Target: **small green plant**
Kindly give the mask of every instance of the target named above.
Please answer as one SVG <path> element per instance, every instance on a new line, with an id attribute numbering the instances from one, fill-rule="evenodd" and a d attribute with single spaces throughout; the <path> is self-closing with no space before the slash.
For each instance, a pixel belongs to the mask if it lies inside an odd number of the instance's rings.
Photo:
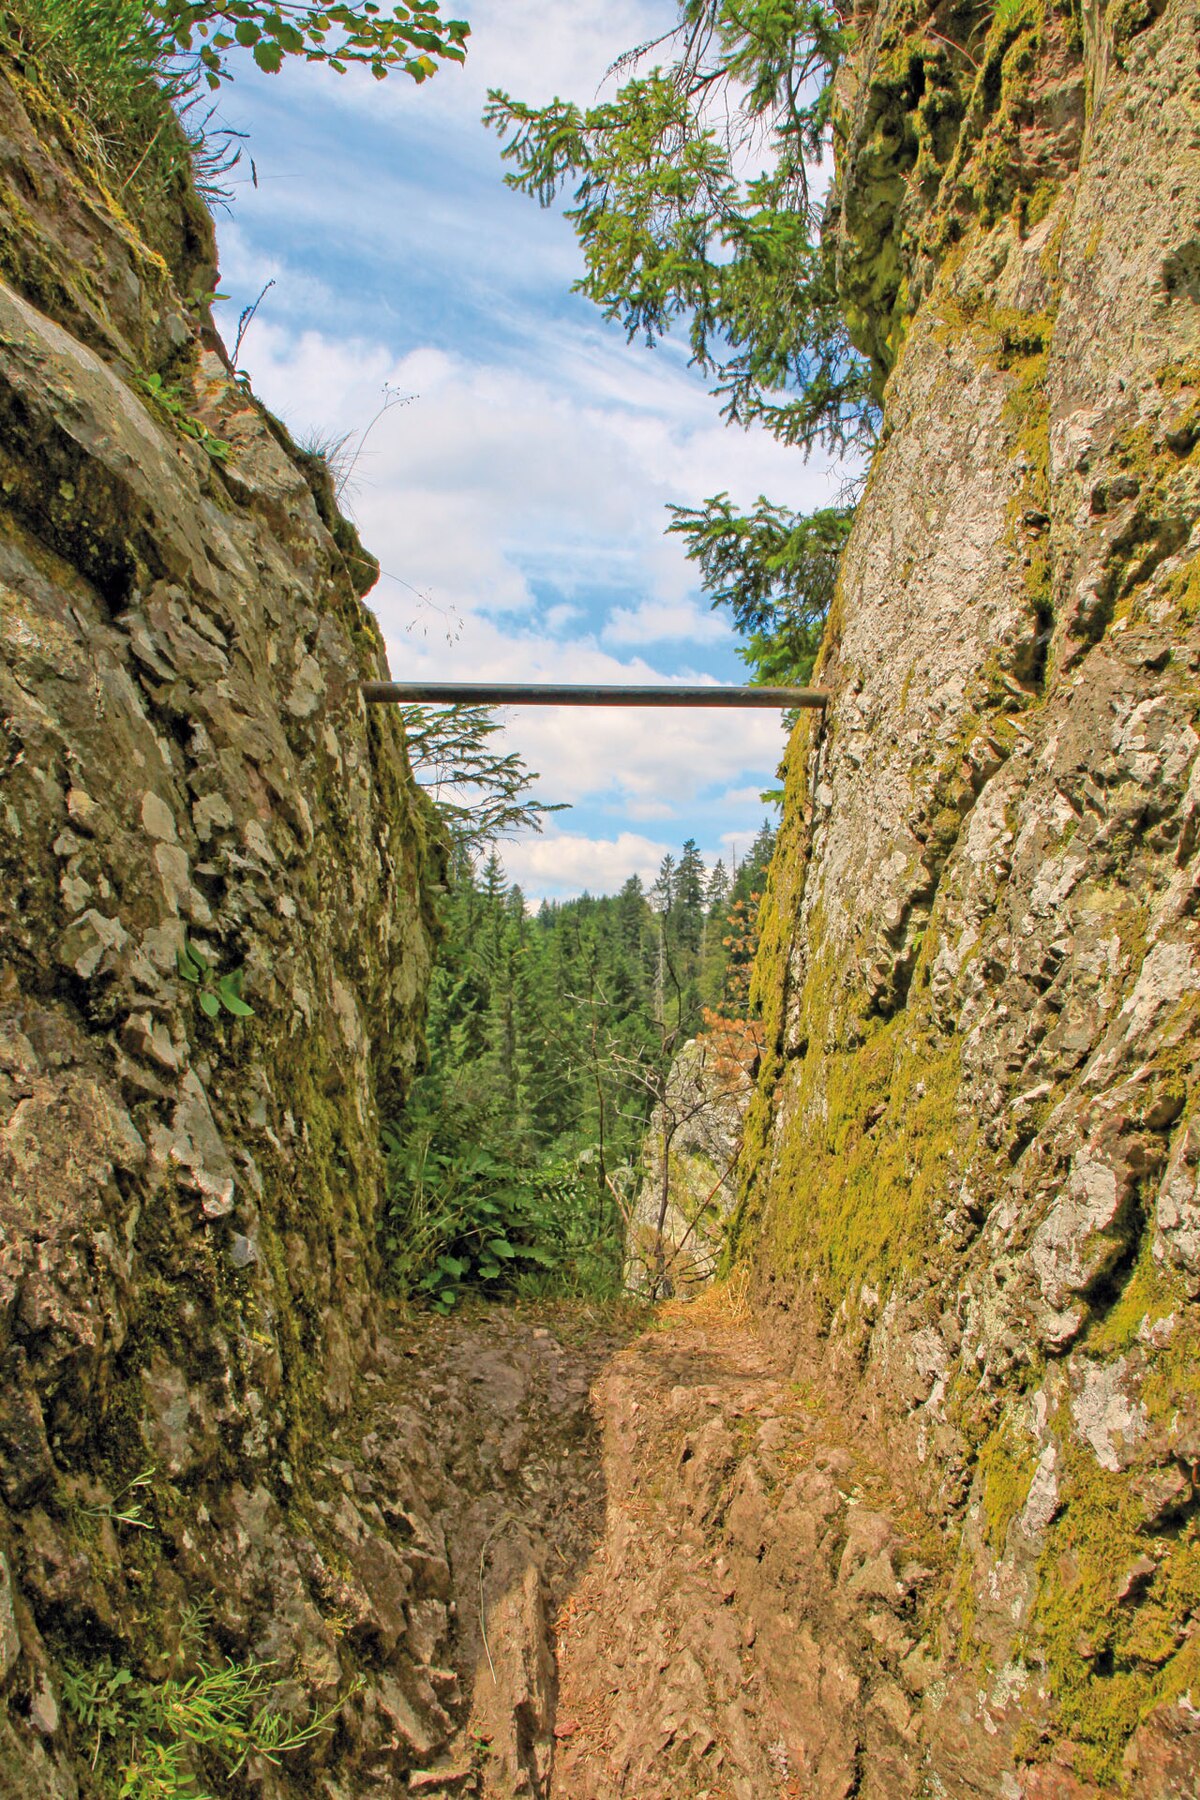
<path id="1" fill-rule="evenodd" d="M 201 285 L 193 289 L 185 303 L 188 310 L 194 313 L 202 313 L 217 303 L 230 300 L 230 295 Z"/>
<path id="2" fill-rule="evenodd" d="M 1010 30 L 1028 11 L 1028 0 L 996 0 L 995 11 L 995 23 L 1004 31 Z"/>
<path id="3" fill-rule="evenodd" d="M 98 1506 L 90 1506 L 79 1508 L 84 1517 L 106 1519 L 115 1525 L 144 1530 L 154 1529 L 152 1522 L 145 1514 L 145 1496 L 152 1487 L 155 1470 L 150 1466 L 138 1474 L 120 1490 L 110 1503 Z"/>
<path id="4" fill-rule="evenodd" d="M 141 0 L 10 0 L 4 11 L 21 40 L 35 44 L 46 75 L 69 89 L 68 97 L 92 123 L 107 122 L 116 114 L 135 135 L 156 131 L 164 114 L 164 102 L 154 80 L 159 52 Z"/>
<path id="5" fill-rule="evenodd" d="M 64 1705 L 69 1715 L 89 1732 L 95 1734 L 89 1760 L 92 1768 L 96 1767 L 104 1740 L 121 1734 L 127 1711 L 122 1691 L 134 1680 L 130 1670 L 115 1667 L 106 1658 L 103 1664 L 90 1668 L 71 1662 L 64 1664 L 62 1672 L 62 1688 Z"/>
<path id="6" fill-rule="evenodd" d="M 241 995 L 244 972 L 240 967 L 218 977 L 207 957 L 186 938 L 177 952 L 177 967 L 180 978 L 197 989 L 197 999 L 202 1011 L 211 1019 L 217 1018 L 222 1010 L 239 1019 L 254 1016 L 254 1009 Z"/>
<path id="7" fill-rule="evenodd" d="M 166 383 L 157 371 L 142 381 L 143 390 L 167 416 L 180 433 L 201 445 L 213 460 L 223 464 L 228 459 L 232 445 L 215 434 L 188 410 L 182 385 L 178 383 Z"/>
<path id="8" fill-rule="evenodd" d="M 620 1278 L 619 1234 L 606 1201 L 598 1207 L 598 1181 L 587 1155 L 549 1168 L 521 1168 L 476 1147 L 448 1148 L 428 1124 L 417 1119 L 403 1135 L 388 1130 L 384 1135 L 389 1177 L 382 1246 L 398 1291 L 448 1314 L 470 1290 L 492 1299 L 514 1292 L 530 1295 L 616 1292 Z"/>
<path id="9" fill-rule="evenodd" d="M 202 1772 L 206 1765 L 221 1766 L 224 1787 L 253 1753 L 273 1763 L 333 1729 L 333 1722 L 347 1697 L 299 1725 L 277 1707 L 269 1679 L 270 1663 L 233 1663 L 213 1668 L 198 1661 L 190 1674 L 170 1675 L 159 1683 L 146 1682 L 105 1655 L 92 1664 L 69 1662 L 63 1669 L 63 1698 L 67 1713 L 89 1735 L 91 1767 L 100 1773 L 115 1800 L 217 1800 Z"/>
<path id="10" fill-rule="evenodd" d="M 0 39 L 57 101 L 65 101 L 83 127 L 80 146 L 124 207 L 132 211 L 156 246 L 163 219 L 178 219 L 180 184 L 194 178 L 202 197 L 228 199 L 224 179 L 241 157 L 240 133 L 225 126 L 199 103 L 201 94 L 231 78 L 230 62 L 253 60 L 270 73 L 291 56 L 344 73 L 351 63 L 367 66 L 378 79 L 397 69 L 422 82 L 443 62 L 462 63 L 470 27 L 464 21 L 441 19 L 435 0 L 415 0 L 389 7 L 363 0 L 123 0 L 10 0 L 0 11 Z"/>

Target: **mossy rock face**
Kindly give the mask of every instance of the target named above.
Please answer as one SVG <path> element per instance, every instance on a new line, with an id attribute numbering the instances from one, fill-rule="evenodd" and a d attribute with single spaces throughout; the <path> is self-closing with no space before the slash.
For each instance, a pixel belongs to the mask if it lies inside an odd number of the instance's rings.
<path id="1" fill-rule="evenodd" d="M 1073 15 L 1037 0 L 995 7 L 884 5 L 872 13 L 835 89 L 835 134 L 838 156 L 831 219 L 839 291 L 853 342 L 872 361 L 881 385 L 895 366 L 911 319 L 944 264 L 970 236 L 1009 215 L 1026 232 L 1042 221 L 1078 160 L 1085 116 L 1086 74 Z"/>
<path id="2" fill-rule="evenodd" d="M 190 178 L 187 144 L 168 103 L 164 99 L 159 137 L 172 147 L 166 191 L 155 190 L 151 219 L 133 217 L 130 188 L 94 127 L 71 110 L 55 81 L 44 74 L 37 53 L 0 21 L 0 52 L 5 72 L 0 87 L 0 132 L 16 153 L 0 161 L 0 263 L 6 280 L 88 346 L 150 373 L 186 355 L 206 315 L 201 301 L 217 286 L 214 225 Z"/>
<path id="3" fill-rule="evenodd" d="M 1200 947 L 1196 927 L 1200 640 L 1194 603 L 1200 511 L 1195 225 L 1200 199 L 1193 131 L 1200 92 L 1193 3 L 1149 10 L 1131 35 L 1121 11 L 999 8 L 977 17 L 881 7 L 839 79 L 838 259 L 857 337 L 885 380 L 886 427 L 848 549 L 818 678 L 833 694 L 824 720 L 802 722 L 788 751 L 785 814 L 764 908 L 756 985 L 767 1034 L 762 1076 L 750 1113 L 733 1252 L 788 1309 L 801 1367 L 837 1389 L 850 1418 L 871 1417 L 890 1447 L 897 1498 L 917 1493 L 959 1560 L 940 1597 L 938 1681 L 911 1693 L 919 1751 L 946 1791 L 1157 1795 L 1200 1787 L 1200 1737 L 1188 1709 L 1200 1526 L 1193 1350 L 1200 1282 L 1196 1072 L 1200 1062 Z M 933 94 L 940 136 L 924 133 Z"/>
<path id="4" fill-rule="evenodd" d="M 150 242 L 106 187 L 82 129 L 26 63 L 0 67 L 0 771 L 0 1538 L 13 1578 L 15 1644 L 0 1651 L 17 1739 L 37 1738 L 27 1777 L 42 1800 L 78 1792 L 60 1685 L 61 1659 L 106 1653 L 159 1679 L 186 1606 L 207 1594 L 214 1622 L 208 1657 L 278 1655 L 296 1694 L 333 1699 L 350 1674 L 306 1584 L 292 1526 L 326 1458 L 329 1430 L 349 1407 L 375 1332 L 381 1117 L 399 1106 L 416 1065 L 435 927 L 428 890 L 443 878 L 444 845 L 432 811 L 415 786 L 396 722 L 364 706 L 359 685 L 385 671 L 379 626 L 361 602 L 375 566 L 334 506 L 327 477 L 233 379 L 192 285 L 214 286 L 212 222 L 186 184 Z M 0 1727 L 0 1768 L 10 1766 L 12 1740 Z"/>

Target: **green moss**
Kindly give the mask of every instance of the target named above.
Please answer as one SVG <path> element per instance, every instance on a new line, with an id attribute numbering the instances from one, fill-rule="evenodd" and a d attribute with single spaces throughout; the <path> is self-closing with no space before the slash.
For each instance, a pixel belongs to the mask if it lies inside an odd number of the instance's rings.
<path id="1" fill-rule="evenodd" d="M 1200 1421 L 1200 1322 L 1173 1278 L 1154 1264 L 1147 1241 L 1118 1304 L 1088 1334 L 1085 1347 L 1092 1357 L 1132 1351 L 1143 1322 L 1176 1315 L 1170 1339 L 1143 1368 L 1136 1394 L 1145 1413 L 1144 1450 L 1123 1471 L 1104 1470 L 1064 1417 L 1058 1435 L 1060 1508 L 1039 1563 L 1039 1593 L 1029 1631 L 1028 1652 L 1043 1660 L 1049 1680 L 1053 1731 L 1074 1742 L 1081 1772 L 1102 1783 L 1117 1779 L 1125 1746 L 1140 1720 L 1157 1706 L 1185 1692 L 1200 1676 L 1200 1655 L 1193 1622 L 1200 1613 L 1200 1519 L 1186 1499 L 1175 1514 L 1162 1512 L 1160 1475 L 1171 1468 L 1173 1446 L 1188 1444 Z"/>
<path id="2" fill-rule="evenodd" d="M 841 117 L 837 131 L 838 162 L 843 176 L 838 254 L 839 294 L 852 340 L 875 364 L 880 387 L 898 360 L 915 310 L 969 239 L 1009 216 L 1024 235 L 1050 216 L 1071 169 L 1048 167 L 1038 148 L 1031 98 L 1039 80 L 1064 81 L 1080 66 L 1082 49 L 1076 5 L 1051 9 L 1040 0 L 1014 0 L 993 9 L 985 38 L 979 43 L 975 16 L 940 14 L 936 26 L 916 8 L 889 9 L 859 73 L 865 84 L 856 94 L 853 118 Z"/>
<path id="3" fill-rule="evenodd" d="M 877 1025 L 862 1047 L 828 1053 L 820 1060 L 821 1104 L 815 1106 L 817 1070 L 800 1065 L 788 1109 L 788 1122 L 777 1145 L 770 1213 L 765 1226 L 766 1248 L 776 1266 L 802 1272 L 829 1313 L 847 1297 L 855 1301 L 864 1282 L 885 1289 L 931 1247 L 933 1221 L 941 1215 L 951 1174 L 972 1138 L 958 1123 L 956 1104 L 961 1077 L 957 1042 L 912 1030 L 912 1020 L 904 1013 Z"/>
<path id="4" fill-rule="evenodd" d="M 1061 1512 L 1051 1530 L 1039 1567 L 1039 1594 L 1031 1626 L 1030 1647 L 1043 1657 L 1051 1688 L 1054 1729 L 1074 1742 L 1081 1773 L 1103 1783 L 1118 1778 L 1123 1750 L 1140 1720 L 1156 1705 L 1184 1691 L 1197 1673 L 1196 1645 L 1189 1642 L 1188 1623 L 1200 1610 L 1200 1539 L 1194 1519 L 1165 1537 L 1149 1539 L 1135 1480 L 1100 1468 L 1090 1450 L 1066 1434 L 1060 1473 Z M 1156 1567 L 1139 1595 L 1123 1594 L 1131 1570 L 1149 1551 Z"/>
<path id="5" fill-rule="evenodd" d="M 1200 455 L 1200 401 L 1176 410 L 1166 435 L 1146 424 L 1131 429 L 1114 448 L 1110 466 L 1126 481 L 1127 498 L 1109 498 L 1106 484 L 1097 484 L 1091 502 L 1095 509 L 1119 514 L 1119 523 L 1110 529 L 1107 562 L 1092 611 L 1078 625 L 1077 634 L 1094 643 L 1115 619 L 1144 617 L 1151 606 L 1160 607 L 1167 621 L 1186 632 L 1194 618 L 1197 592 L 1194 558 L 1159 583 L 1159 566 L 1185 549 L 1189 539 L 1195 504 L 1195 485 Z M 1194 365 L 1185 363 L 1175 370 L 1161 370 L 1156 378 L 1160 391 L 1170 398 L 1195 388 L 1200 381 Z"/>
<path id="6" fill-rule="evenodd" d="M 1123 65 L 1130 45 L 1135 37 L 1155 23 L 1165 9 L 1166 0 L 1114 0 L 1107 10 L 1106 19 L 1118 63 Z"/>
<path id="7" fill-rule="evenodd" d="M 819 906 L 806 919 L 805 940 L 815 948 L 800 994 L 792 991 L 792 940 L 801 906 L 809 851 L 807 763 L 813 725 L 794 733 L 785 761 L 784 819 L 761 910 L 753 995 L 762 1008 L 766 1042 L 760 1081 L 744 1124 L 743 1185 L 731 1231 L 731 1257 L 760 1242 L 765 1259 L 812 1291 L 826 1315 L 857 1297 L 864 1282 L 883 1290 L 935 1250 L 937 1221 L 944 1215 L 956 1174 L 979 1149 L 974 1122 L 958 1118 L 961 1045 L 935 1027 L 929 1005 L 928 978 L 938 931 L 926 923 L 926 902 L 916 902 L 890 983 L 879 993 L 848 982 L 827 943 Z M 989 668 L 984 671 L 979 711 L 968 712 L 953 742 L 946 746 L 922 800 L 919 825 L 925 879 L 931 892 L 975 799 L 965 755 L 981 732 L 1003 760 L 1017 735 L 1004 713 L 1028 703 L 1009 677 Z M 862 963 L 873 953 L 865 938 L 849 958 Z"/>
<path id="8" fill-rule="evenodd" d="M 1167 587 L 1167 597 L 1171 609 L 1186 627 L 1193 625 L 1200 616 L 1200 560 L 1196 560 L 1186 569 L 1176 573 Z"/>
<path id="9" fill-rule="evenodd" d="M 1003 1555 L 1010 1525 L 1023 1510 L 1028 1498 L 1037 1464 L 1036 1449 L 1028 1438 L 1010 1418 L 986 1440 L 979 1454 L 978 1469 L 988 1544 L 997 1555 Z"/>
<path id="10" fill-rule="evenodd" d="M 59 178 L 78 191 L 80 170 L 85 172 L 88 193 L 80 197 L 103 209 L 131 243 L 169 269 L 187 292 L 196 261 L 212 263 L 211 221 L 193 181 L 193 155 L 202 147 L 189 139 L 171 101 L 170 84 L 146 25 L 146 10 L 134 0 L 106 0 L 106 5 L 78 5 L 75 0 L 13 0 L 0 23 L 0 44 L 12 79 L 42 139 L 56 155 Z"/>
<path id="11" fill-rule="evenodd" d="M 947 1609 L 950 1619 L 957 1627 L 955 1635 L 957 1661 L 968 1668 L 976 1663 L 979 1653 L 976 1630 L 978 1614 L 978 1605 L 975 1586 L 975 1573 L 970 1560 L 963 1558 L 959 1563 L 949 1592 Z"/>
<path id="12" fill-rule="evenodd" d="M 1091 1354 L 1107 1357 L 1128 1351 L 1136 1342 L 1140 1331 L 1167 1317 L 1178 1307 L 1187 1305 L 1187 1296 L 1179 1280 L 1153 1258 L 1153 1231 L 1144 1231 L 1137 1258 L 1116 1302 L 1089 1328 L 1083 1346 Z"/>
<path id="13" fill-rule="evenodd" d="M 1026 233 L 1035 229 L 1050 213 L 1061 191 L 1057 183 L 1045 180 L 1037 185 L 1030 194 L 1018 196 L 1018 214 L 1021 230 Z"/>

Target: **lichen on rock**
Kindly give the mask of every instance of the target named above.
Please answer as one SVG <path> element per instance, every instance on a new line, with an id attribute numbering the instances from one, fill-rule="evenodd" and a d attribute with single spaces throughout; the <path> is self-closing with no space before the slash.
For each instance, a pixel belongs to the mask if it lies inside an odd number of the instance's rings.
<path id="1" fill-rule="evenodd" d="M 823 722 L 802 722 L 789 749 L 784 820 L 765 905 L 756 982 L 768 1039 L 750 1123 L 734 1250 L 790 1318 L 798 1364 L 881 1430 L 890 1446 L 896 1507 L 916 1491 L 957 1559 L 942 1594 L 938 1658 L 908 1753 L 942 1792 L 1185 1794 L 1200 1780 L 1200 1740 L 1190 1706 L 1200 1505 L 1190 1455 L 1197 1400 L 1183 1372 L 1194 1339 L 1197 1020 L 1196 702 L 1200 647 L 1191 595 L 1200 532 L 1196 267 L 1198 14 L 1189 0 L 1138 11 L 1005 7 L 990 15 L 885 4 L 868 15 L 839 81 L 833 231 L 854 337 L 884 382 L 885 427 L 847 551 L 818 676 L 832 696 Z"/>
<path id="2" fill-rule="evenodd" d="M 360 683 L 385 671 L 379 629 L 362 601 L 376 568 L 335 506 L 329 476 L 235 380 L 197 295 L 216 286 L 211 220 L 185 181 L 172 228 L 150 240 L 115 200 L 88 138 L 6 39 L 0 77 L 0 618 L 0 1485 L 1 1788 L 47 1800 L 79 1792 L 63 1671 L 104 1653 L 151 1682 L 166 1677 L 188 1609 L 203 1600 L 209 1660 L 273 1661 L 298 1717 L 337 1704 L 360 1672 L 410 1694 L 421 1655 L 407 1648 L 404 1580 L 384 1581 L 401 1556 L 380 1519 L 342 1530 L 338 1553 L 362 1568 L 379 1624 L 360 1644 L 342 1645 L 335 1607 L 305 1562 L 303 1513 L 369 1360 L 378 1316 L 375 1232 L 381 1186 L 380 1119 L 397 1108 L 416 1065 L 444 847 L 433 812 L 414 784 L 398 725 L 363 705 Z M 389 1728 L 383 1713 L 357 1725 L 357 1756 L 367 1761 Z M 263 1764 L 256 1792 L 289 1792 L 289 1777 Z"/>

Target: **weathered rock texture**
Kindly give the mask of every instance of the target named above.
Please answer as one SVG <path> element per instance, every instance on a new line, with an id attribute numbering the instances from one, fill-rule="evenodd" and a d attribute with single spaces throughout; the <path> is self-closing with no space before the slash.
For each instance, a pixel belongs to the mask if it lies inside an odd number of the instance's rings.
<path id="1" fill-rule="evenodd" d="M 739 1246 L 795 1323 L 800 1368 L 887 1449 L 892 1529 L 910 1504 L 936 1523 L 942 1560 L 893 1645 L 884 1634 L 856 1673 L 896 1715 L 896 1751 L 812 1787 L 823 1795 L 1184 1795 L 1200 1791 L 1200 1127 L 1197 1117 L 1200 573 L 1200 20 L 1194 0 L 1115 0 L 1106 8 L 922 6 L 891 0 L 867 15 L 838 91 L 837 267 L 856 339 L 886 381 L 886 424 L 850 545 L 820 674 L 833 697 L 823 724 L 802 723 L 790 749 L 787 811 L 766 905 L 759 983 L 768 1036 L 738 1227 Z"/>
<path id="2" fill-rule="evenodd" d="M 737 1197 L 736 1171 L 745 1114 L 753 1087 L 750 1071 L 759 1049 L 757 1033 L 747 1025 L 714 1020 L 713 1029 L 685 1044 L 670 1066 L 661 1101 L 654 1107 L 643 1142 L 640 1179 L 626 1235 L 625 1285 L 633 1292 L 657 1296 L 701 1288 L 711 1280 L 720 1263 L 729 1217 Z"/>
<path id="3" fill-rule="evenodd" d="M 376 569 L 334 507 L 329 478 L 235 382 L 206 321 L 216 271 L 209 217 L 181 178 L 159 243 L 124 212 L 87 134 L 18 60 L 0 73 L 0 1375 L 0 1792 L 44 1800 L 76 1794 L 92 1745 L 72 1756 L 60 1678 L 65 1660 L 106 1654 L 150 1681 L 169 1671 L 187 1605 L 205 1599 L 208 1661 L 274 1659 L 299 1712 L 366 1676 L 356 1759 L 365 1767 L 394 1730 L 379 1694 L 439 1717 L 409 1596 L 427 1593 L 379 1512 L 306 1522 L 305 1501 L 372 1339 L 380 1113 L 396 1107 L 414 1063 L 432 943 L 425 884 L 443 853 L 392 721 L 362 704 L 358 684 L 383 668 L 379 631 L 360 600 Z M 219 979 L 239 973 L 253 1016 L 210 1015 Z M 209 965 L 203 984 L 182 980 L 177 960 L 187 940 Z M 263 1765 L 255 1791 L 284 1791 L 285 1778 Z"/>

